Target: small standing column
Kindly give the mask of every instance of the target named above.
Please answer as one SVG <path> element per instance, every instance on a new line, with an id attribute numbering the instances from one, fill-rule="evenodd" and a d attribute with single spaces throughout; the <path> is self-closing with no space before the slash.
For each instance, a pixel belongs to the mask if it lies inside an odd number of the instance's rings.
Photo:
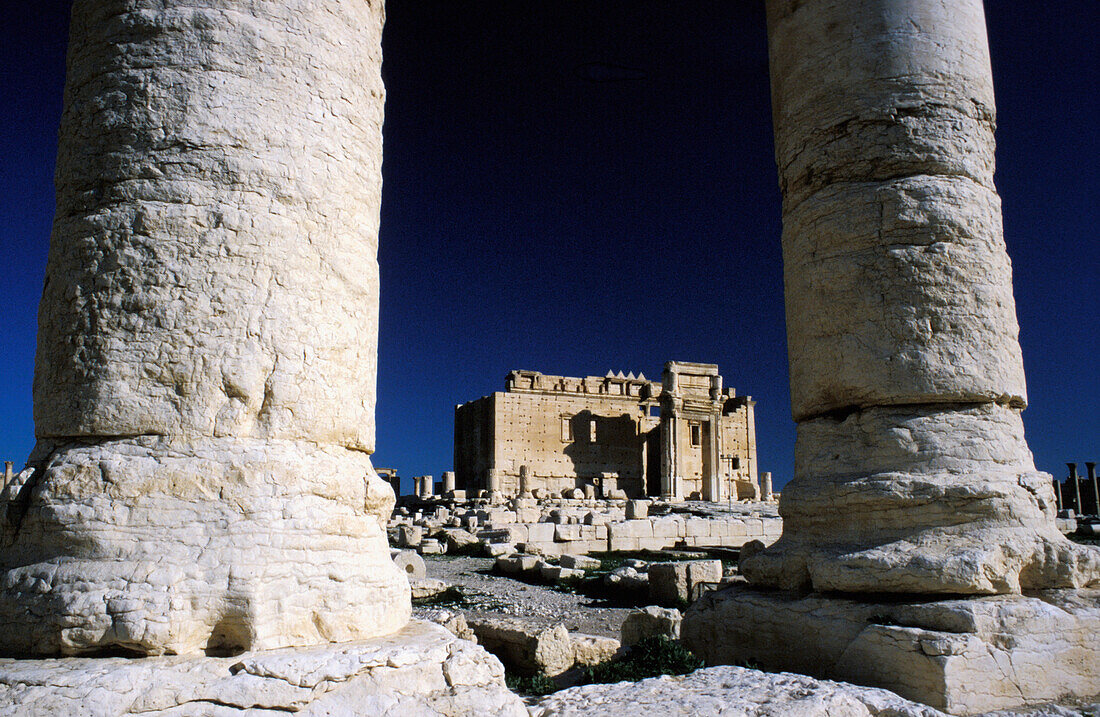
<path id="1" fill-rule="evenodd" d="M 1096 515 L 1100 518 L 1100 485 L 1098 485 L 1098 478 L 1096 472 L 1096 462 L 1086 462 L 1085 464 L 1088 478 L 1092 485 L 1094 496 Z"/>
<path id="2" fill-rule="evenodd" d="M 760 480 L 761 500 L 764 501 L 770 500 L 773 494 L 772 476 L 771 472 L 762 472 L 760 475 Z"/>
<path id="3" fill-rule="evenodd" d="M 442 494 L 445 496 L 454 492 L 456 488 L 456 477 L 454 471 L 445 471 L 442 475 Z"/>
<path id="4" fill-rule="evenodd" d="M 531 486 L 530 485 L 530 467 L 525 464 L 520 466 L 519 475 L 519 486 L 518 490 L 519 496 L 525 498 L 530 497 Z"/>
<path id="5" fill-rule="evenodd" d="M 422 498 L 431 498 L 434 494 L 434 478 L 430 475 L 425 475 L 420 478 L 420 491 L 419 496 Z"/>
<path id="6" fill-rule="evenodd" d="M 1076 463 L 1066 463 L 1069 470 L 1069 482 L 1073 485 L 1074 507 L 1075 512 L 1078 516 L 1084 513 L 1082 503 L 1082 499 L 1080 487 L 1080 480 L 1078 475 Z"/>

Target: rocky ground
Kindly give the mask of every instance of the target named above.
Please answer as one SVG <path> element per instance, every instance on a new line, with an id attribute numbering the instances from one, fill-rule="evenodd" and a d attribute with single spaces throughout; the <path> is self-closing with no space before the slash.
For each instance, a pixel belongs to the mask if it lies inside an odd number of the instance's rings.
<path id="1" fill-rule="evenodd" d="M 470 604 L 442 606 L 456 608 L 468 616 L 503 615 L 524 618 L 544 626 L 562 622 L 570 633 L 590 634 L 618 638 L 621 623 L 634 608 L 608 605 L 606 601 L 591 598 L 547 585 L 529 584 L 513 578 L 491 574 L 494 562 L 493 558 L 437 555 L 424 555 L 428 577 L 438 579 L 461 588 Z M 414 606 L 414 615 L 424 615 L 429 608 Z"/>

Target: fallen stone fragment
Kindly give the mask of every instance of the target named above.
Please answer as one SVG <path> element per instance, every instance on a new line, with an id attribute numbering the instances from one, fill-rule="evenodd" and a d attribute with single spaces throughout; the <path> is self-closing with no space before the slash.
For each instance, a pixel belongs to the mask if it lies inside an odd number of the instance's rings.
<path id="1" fill-rule="evenodd" d="M 581 570 L 597 569 L 601 566 L 600 560 L 581 555 L 564 554 L 560 556 L 559 562 L 563 567 Z"/>
<path id="2" fill-rule="evenodd" d="M 444 609 L 427 610 L 418 613 L 418 618 L 442 626 L 458 638 L 477 643 L 477 637 L 470 628 L 462 612 Z"/>
<path id="3" fill-rule="evenodd" d="M 397 542 L 398 547 L 417 547 L 423 539 L 423 531 L 422 527 L 414 525 L 400 525 L 397 530 Z"/>
<path id="4" fill-rule="evenodd" d="M 426 578 L 426 567 L 423 559 L 419 554 L 412 550 L 391 550 L 391 558 L 401 571 L 411 580 Z"/>
<path id="5" fill-rule="evenodd" d="M 680 638 L 682 616 L 678 609 L 672 608 L 665 608 L 657 606 L 648 606 L 628 615 L 620 628 L 621 642 L 622 646 L 633 646 L 645 638 L 653 636 L 662 636 L 675 640 Z"/>
<path id="6" fill-rule="evenodd" d="M 519 672 L 527 674 L 539 673 L 553 677 L 569 669 L 574 665 L 574 649 L 573 642 L 566 628 L 561 623 L 548 627 L 540 626 L 518 618 L 474 617 L 468 620 L 470 627 L 478 638 L 478 642 L 495 655 L 506 665 Z"/>
<path id="7" fill-rule="evenodd" d="M 576 666 L 592 666 L 612 659 L 621 647 L 620 641 L 613 638 L 581 634 L 572 634 L 572 638 L 574 649 L 574 661 Z"/>
<path id="8" fill-rule="evenodd" d="M 496 566 L 503 572 L 507 574 L 516 574 L 536 570 L 540 560 L 538 556 L 526 554 L 515 554 L 510 556 L 497 559 Z"/>
<path id="9" fill-rule="evenodd" d="M 418 579 L 410 580 L 411 595 L 412 599 L 427 599 L 435 597 L 444 592 L 451 586 L 443 580 L 428 578 Z"/>
<path id="10" fill-rule="evenodd" d="M 546 581 L 555 582 L 568 579 L 584 577 L 584 570 L 577 570 L 565 567 L 546 564 L 540 568 L 541 577 Z"/>
<path id="11" fill-rule="evenodd" d="M 445 550 L 444 545 L 437 540 L 428 538 L 422 541 L 419 546 L 419 551 L 421 555 L 444 554 Z"/>

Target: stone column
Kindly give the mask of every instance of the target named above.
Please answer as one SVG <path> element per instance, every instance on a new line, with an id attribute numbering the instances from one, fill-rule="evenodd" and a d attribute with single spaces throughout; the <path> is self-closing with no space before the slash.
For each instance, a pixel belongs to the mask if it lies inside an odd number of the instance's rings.
<path id="1" fill-rule="evenodd" d="M 4 461 L 4 473 L 3 482 L 0 486 L 0 492 L 12 482 L 14 476 L 13 469 L 13 461 Z"/>
<path id="2" fill-rule="evenodd" d="M 454 491 L 456 488 L 455 472 L 451 471 L 445 471 L 442 475 L 442 493 L 446 495 Z"/>
<path id="3" fill-rule="evenodd" d="M 1096 462 L 1086 462 L 1085 465 L 1088 478 L 1092 485 L 1095 504 L 1095 514 L 1100 517 L 1100 484 L 1096 472 Z"/>
<path id="4" fill-rule="evenodd" d="M 381 0 L 284 0 L 280 2 L 76 0 L 72 13 L 66 94 L 56 174 L 57 204 L 41 306 L 33 391 L 37 445 L 29 461 L 35 470 L 0 535 L 0 651 L 28 654 L 75 654 L 109 648 L 147 654 L 237 651 L 349 640 L 390 633 L 408 622 L 409 587 L 390 559 L 383 526 L 394 499 L 373 468 L 378 289 L 377 248 L 384 87 L 380 76 L 383 9 Z"/>
<path id="5" fill-rule="evenodd" d="M 520 497 L 530 497 L 531 486 L 530 473 L 530 467 L 526 464 L 520 465 L 519 474 L 519 480 L 518 493 Z"/>
<path id="6" fill-rule="evenodd" d="M 1066 463 L 1069 473 L 1068 482 L 1073 485 L 1074 508 L 1076 514 L 1081 515 L 1084 513 L 1080 486 L 1080 479 L 1078 475 L 1076 463 Z"/>
<path id="7" fill-rule="evenodd" d="M 434 496 L 434 478 L 430 475 L 425 475 L 420 478 L 420 484 L 419 497 L 424 498 L 428 498 Z"/>
<path id="8" fill-rule="evenodd" d="M 977 0 L 767 0 L 776 155 L 783 198 L 783 246 L 792 406 L 798 429 L 794 480 L 782 491 L 783 538 L 745 563 L 742 571 L 756 584 L 828 591 L 938 593 L 1004 593 L 1036 588 L 1080 586 L 1100 578 L 1099 554 L 1066 541 L 1054 526 L 1055 504 L 1049 475 L 1036 472 L 1019 417 L 1026 398 L 1008 258 L 1002 237 L 1000 203 L 994 187 L 994 102 L 982 3 Z"/>
<path id="9" fill-rule="evenodd" d="M 772 476 L 770 472 L 762 472 L 760 475 L 760 500 L 765 501 L 771 499 L 773 492 Z"/>

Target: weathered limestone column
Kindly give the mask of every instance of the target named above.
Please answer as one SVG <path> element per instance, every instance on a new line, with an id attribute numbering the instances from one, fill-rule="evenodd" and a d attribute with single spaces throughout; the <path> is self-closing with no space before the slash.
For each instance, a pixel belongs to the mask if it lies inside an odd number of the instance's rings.
<path id="1" fill-rule="evenodd" d="M 390 633 L 408 622 L 409 587 L 390 559 L 383 528 L 394 494 L 373 470 L 378 278 L 376 259 L 384 91 L 381 79 L 382 0 L 288 0 L 241 3 L 230 0 L 79 0 L 74 4 L 57 174 L 57 206 L 40 314 L 34 392 L 37 445 L 30 461 L 35 473 L 8 507 L 0 538 L 0 651 L 28 654 L 73 654 L 111 648 L 150 654 L 235 651 L 348 640 Z"/>
<path id="2" fill-rule="evenodd" d="M 530 466 L 526 464 L 520 465 L 518 484 L 518 496 L 525 498 L 530 497 L 531 493 Z"/>
<path id="3" fill-rule="evenodd" d="M 770 472 L 762 472 L 760 475 L 760 500 L 765 501 L 770 500 L 773 494 L 772 476 Z"/>
<path id="4" fill-rule="evenodd" d="M 445 471 L 442 475 L 442 493 L 446 495 L 453 492 L 456 488 L 456 477 L 454 471 Z"/>
<path id="5" fill-rule="evenodd" d="M 1009 593 L 1031 588 L 1078 587 L 1100 581 L 1100 553 L 1067 542 L 1055 528 L 1050 476 L 1035 471 L 1020 417 L 1026 398 L 1008 258 L 1002 237 L 1000 202 L 994 186 L 994 100 L 982 3 L 973 0 L 767 0 L 776 153 L 783 196 L 783 246 L 793 415 L 798 424 L 795 478 L 782 492 L 783 539 L 742 566 L 753 584 L 829 591 L 941 593 Z"/>

